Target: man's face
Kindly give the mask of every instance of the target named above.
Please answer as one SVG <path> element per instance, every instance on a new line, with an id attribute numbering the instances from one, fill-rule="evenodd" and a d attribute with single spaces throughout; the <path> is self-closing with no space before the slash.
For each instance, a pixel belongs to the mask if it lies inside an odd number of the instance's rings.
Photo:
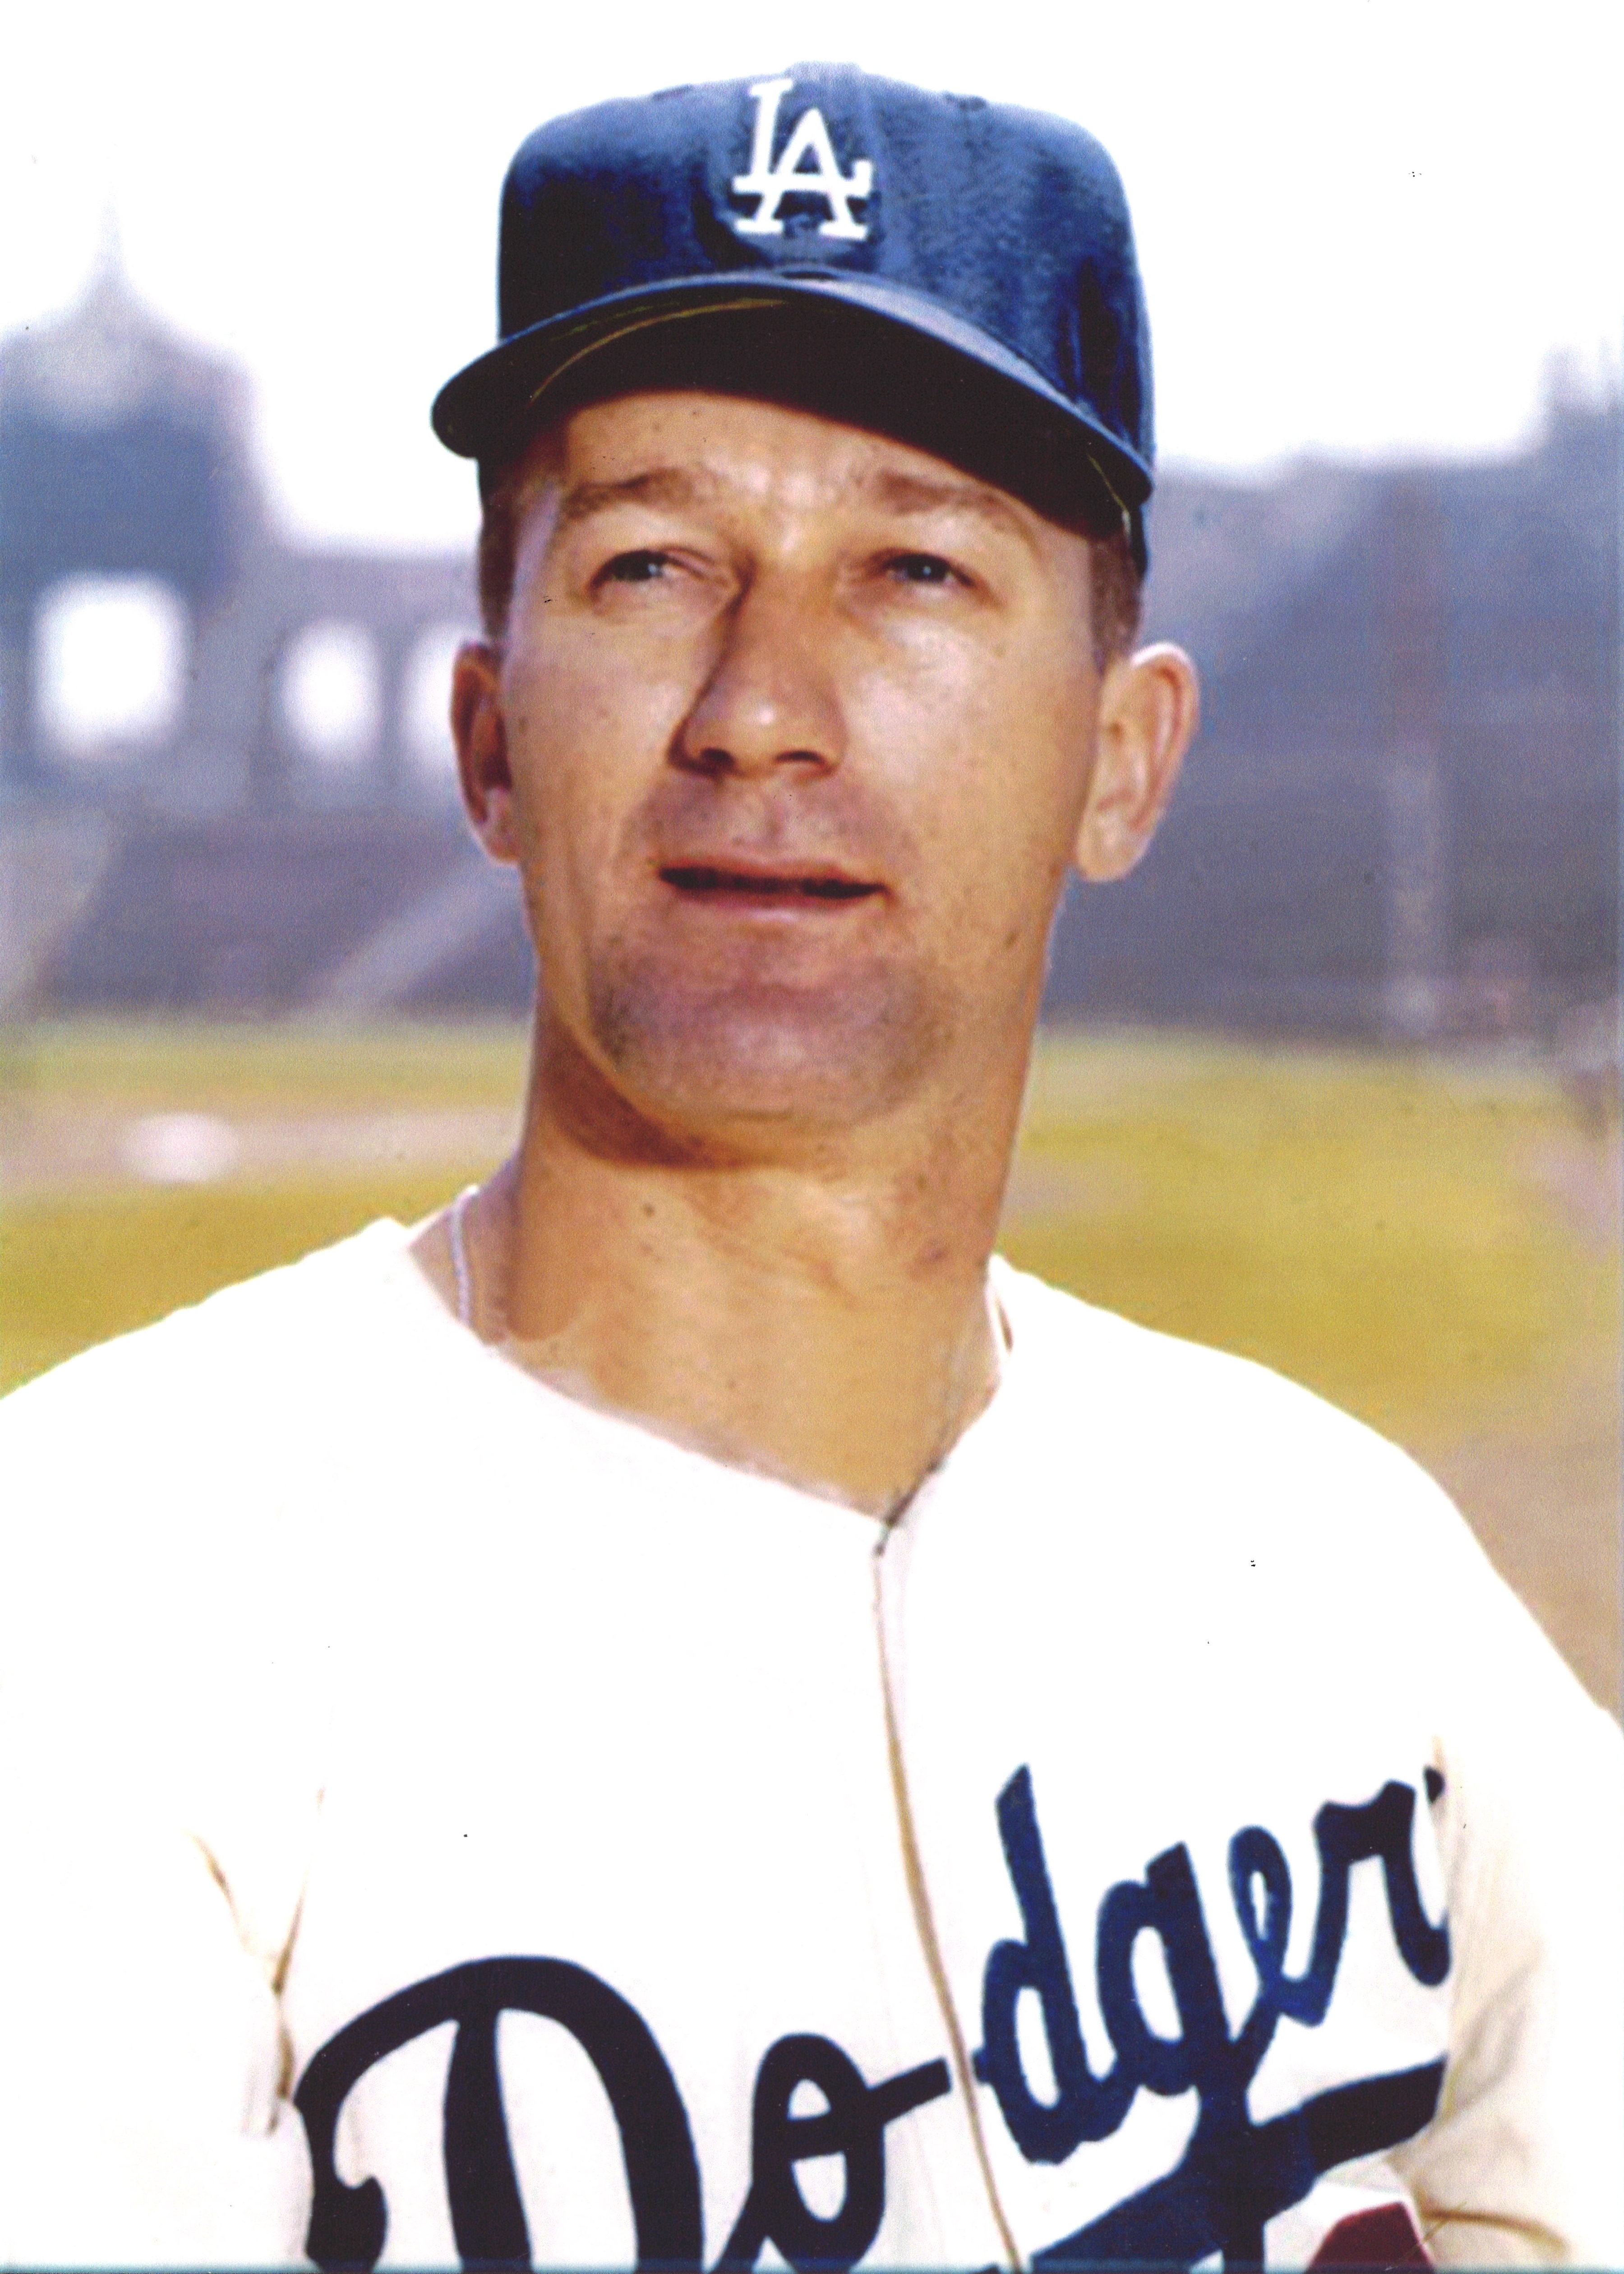
<path id="1" fill-rule="evenodd" d="M 520 864 L 554 1046 L 575 1052 L 647 1118 L 695 1133 L 771 1120 L 831 1129 L 883 1116 L 930 1089 L 955 1097 L 1011 1065 L 1018 1082 L 1041 983 L 1047 934 L 1087 789 L 1100 696 L 1090 636 L 1087 543 L 940 460 L 875 434 L 761 402 L 699 395 L 625 395 L 577 412 L 537 449 L 523 488 L 510 629 L 489 694 L 461 738 L 470 802 L 488 846 Z"/>

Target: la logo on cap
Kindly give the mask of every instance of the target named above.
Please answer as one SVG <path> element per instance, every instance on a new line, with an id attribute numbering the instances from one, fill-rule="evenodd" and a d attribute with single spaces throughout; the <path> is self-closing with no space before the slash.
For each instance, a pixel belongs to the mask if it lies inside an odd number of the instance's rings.
<path id="1" fill-rule="evenodd" d="M 869 159 L 856 160 L 849 175 L 841 175 L 823 113 L 815 105 L 801 112 L 774 167 L 772 158 L 780 102 L 795 83 L 791 78 L 780 78 L 754 84 L 748 90 L 756 109 L 749 170 L 732 179 L 733 192 L 760 199 L 755 215 L 738 218 L 733 224 L 741 235 L 782 236 L 785 223 L 777 215 L 785 195 L 821 197 L 828 206 L 830 216 L 818 226 L 821 237 L 856 241 L 867 239 L 868 227 L 852 218 L 850 200 L 866 200 L 872 192 L 873 167 Z"/>

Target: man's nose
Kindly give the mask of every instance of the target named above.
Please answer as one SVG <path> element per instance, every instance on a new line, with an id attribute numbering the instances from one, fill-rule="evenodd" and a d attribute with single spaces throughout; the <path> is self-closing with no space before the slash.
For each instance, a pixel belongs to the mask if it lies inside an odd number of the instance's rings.
<path id="1" fill-rule="evenodd" d="M 727 614 L 720 648 L 708 678 L 678 734 L 673 754 L 678 765 L 718 775 L 761 776 L 783 767 L 823 774 L 839 765 L 845 752 L 844 721 L 832 674 L 831 630 L 816 600 L 787 580 L 781 585 L 762 580 L 747 588 Z"/>

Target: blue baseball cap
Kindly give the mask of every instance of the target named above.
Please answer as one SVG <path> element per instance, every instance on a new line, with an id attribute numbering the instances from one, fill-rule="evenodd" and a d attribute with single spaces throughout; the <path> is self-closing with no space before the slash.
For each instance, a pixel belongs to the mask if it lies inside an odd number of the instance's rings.
<path id="1" fill-rule="evenodd" d="M 966 96 L 930 93 L 848 66 L 801 64 L 772 77 L 686 87 L 605 104 L 550 122 L 526 139 L 510 166 L 501 198 L 498 345 L 448 381 L 432 407 L 436 434 L 490 480 L 543 425 L 584 402 L 650 387 L 695 386 L 786 401 L 912 441 L 1096 534 L 1125 527 L 1141 569 L 1154 452 L 1148 331 L 1125 198 L 1114 163 L 1094 138 L 1063 119 Z"/>

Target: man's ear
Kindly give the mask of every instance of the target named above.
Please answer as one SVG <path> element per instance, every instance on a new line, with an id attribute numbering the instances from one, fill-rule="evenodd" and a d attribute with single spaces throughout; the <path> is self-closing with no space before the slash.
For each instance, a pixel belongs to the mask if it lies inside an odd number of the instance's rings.
<path id="1" fill-rule="evenodd" d="M 1163 642 L 1117 659 L 1109 666 L 1101 683 L 1095 763 L 1073 853 L 1076 868 L 1089 881 L 1109 881 L 1125 876 L 1145 853 L 1167 803 L 1199 719 L 1199 685 L 1194 666 L 1181 649 Z"/>
<path id="2" fill-rule="evenodd" d="M 483 640 L 464 644 L 457 653 L 453 670 L 450 718 L 463 804 L 477 838 L 492 859 L 509 863 L 517 858 L 511 780 L 500 682 L 501 651 L 495 644 Z"/>

